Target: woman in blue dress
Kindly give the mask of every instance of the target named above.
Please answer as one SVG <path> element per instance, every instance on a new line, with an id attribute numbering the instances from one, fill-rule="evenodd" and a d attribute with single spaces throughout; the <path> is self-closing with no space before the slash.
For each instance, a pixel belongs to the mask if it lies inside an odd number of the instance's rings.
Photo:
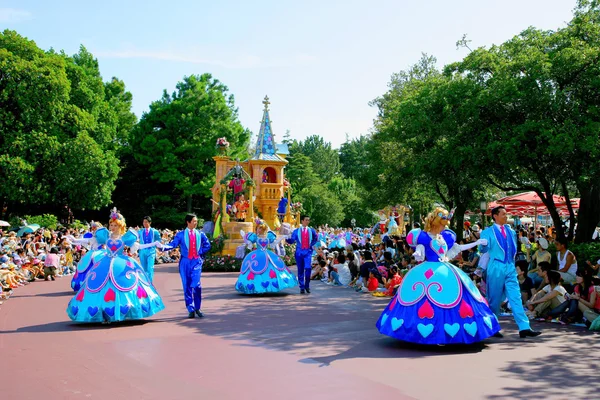
<path id="1" fill-rule="evenodd" d="M 67 306 L 67 314 L 73 321 L 87 323 L 101 322 L 106 323 L 127 320 L 141 319 L 151 316 L 165 308 L 162 300 L 149 280 L 138 262 L 124 253 L 124 246 L 134 246 L 138 241 L 138 235 L 132 228 L 127 232 L 124 217 L 113 209 L 110 219 L 109 226 L 110 231 L 105 228 L 98 229 L 95 234 L 96 243 L 106 245 L 106 249 L 94 253 L 92 257 L 92 263 L 80 288 Z M 159 245 L 159 243 L 153 243 L 146 245 L 139 245 L 139 249 Z"/>
<path id="2" fill-rule="evenodd" d="M 480 244 L 485 245 L 486 241 L 481 239 L 476 242 L 465 245 L 456 245 L 456 233 L 446 228 L 451 217 L 445 209 L 439 207 L 427 217 L 425 230 L 414 229 L 407 236 L 407 243 L 416 250 L 414 254 L 419 261 L 426 259 L 407 273 L 392 300 L 382 313 L 376 325 L 381 333 L 408 342 L 423 344 L 467 344 L 480 341 L 496 334 L 500 329 L 498 321 L 485 300 L 469 277 L 461 270 L 448 262 L 462 251 Z"/>
<path id="3" fill-rule="evenodd" d="M 297 278 L 286 266 L 282 259 L 273 252 L 268 249 L 269 245 L 277 244 L 278 240 L 276 234 L 269 229 L 265 222 L 261 220 L 257 220 L 256 233 L 251 232 L 246 234 L 241 230 L 242 236 L 249 245 L 256 244 L 256 249 L 245 256 L 243 261 L 238 279 L 235 285 L 236 291 L 246 294 L 253 294 L 274 293 L 285 289 L 292 288 L 298 285 Z"/>

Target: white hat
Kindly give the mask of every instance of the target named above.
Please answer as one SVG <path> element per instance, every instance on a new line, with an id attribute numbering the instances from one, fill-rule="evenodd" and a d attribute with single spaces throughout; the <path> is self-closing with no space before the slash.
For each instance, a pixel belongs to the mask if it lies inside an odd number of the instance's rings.
<path id="1" fill-rule="evenodd" d="M 475 225 L 472 226 L 471 230 L 474 232 L 479 232 L 480 230 L 479 226 L 475 224 Z"/>
<path id="2" fill-rule="evenodd" d="M 538 242 L 541 248 L 545 250 L 547 249 L 549 245 L 548 241 L 544 238 L 540 238 L 539 240 L 538 238 Z"/>

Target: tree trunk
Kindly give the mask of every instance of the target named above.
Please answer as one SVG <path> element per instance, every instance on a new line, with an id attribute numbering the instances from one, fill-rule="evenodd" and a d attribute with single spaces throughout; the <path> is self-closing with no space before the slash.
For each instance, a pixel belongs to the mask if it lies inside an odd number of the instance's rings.
<path id="1" fill-rule="evenodd" d="M 187 202 L 187 213 L 192 213 L 192 195 L 188 195 Z"/>
<path id="2" fill-rule="evenodd" d="M 536 192 L 547 208 L 553 221 L 557 238 L 564 238 L 566 237 L 564 228 L 553 199 L 554 194 L 549 185 L 548 182 L 542 182 L 544 189 L 544 193 L 540 190 L 536 190 Z"/>
<path id="3" fill-rule="evenodd" d="M 461 243 L 460 242 L 463 238 L 464 215 L 464 214 L 466 210 L 466 205 L 462 203 L 457 202 L 456 205 L 455 214 L 455 218 L 453 218 L 456 222 L 455 227 L 454 229 L 457 236 L 457 243 Z"/>
<path id="4" fill-rule="evenodd" d="M 600 182 L 593 183 L 595 184 L 577 185 L 580 193 L 580 207 L 578 213 L 578 224 L 577 233 L 575 239 L 575 243 L 583 243 L 590 242 L 594 231 L 600 219 Z"/>
<path id="5" fill-rule="evenodd" d="M 564 195 L 569 213 L 569 218 L 570 224 L 569 222 L 568 240 L 569 242 L 573 241 L 574 229 L 576 223 L 575 218 L 575 216 L 571 202 L 571 201 L 567 186 L 565 181 L 563 180 L 561 183 Z"/>

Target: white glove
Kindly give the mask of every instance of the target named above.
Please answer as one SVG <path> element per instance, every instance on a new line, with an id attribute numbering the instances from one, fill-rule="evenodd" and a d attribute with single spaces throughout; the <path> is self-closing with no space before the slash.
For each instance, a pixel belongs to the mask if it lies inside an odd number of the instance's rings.
<path id="1" fill-rule="evenodd" d="M 416 261 L 420 262 L 425 260 L 425 256 L 424 254 L 425 250 L 423 245 L 418 245 L 413 255 Z"/>
<path id="2" fill-rule="evenodd" d="M 477 240 L 477 242 L 479 245 L 486 246 L 488 245 L 488 243 L 487 239 L 481 239 Z"/>

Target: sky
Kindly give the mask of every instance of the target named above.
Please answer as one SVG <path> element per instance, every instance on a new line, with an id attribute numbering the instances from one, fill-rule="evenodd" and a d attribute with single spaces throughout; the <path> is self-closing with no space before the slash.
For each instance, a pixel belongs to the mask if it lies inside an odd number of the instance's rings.
<path id="1" fill-rule="evenodd" d="M 385 93 L 392 73 L 407 69 L 425 53 L 436 57 L 440 66 L 462 59 L 469 50 L 456 48 L 456 41 L 467 33 L 472 48 L 502 43 L 530 26 L 542 29 L 556 29 L 564 26 L 571 19 L 576 0 L 345 0 L 270 0 L 208 1 L 204 0 L 140 1 L 0 0 L 0 28 L 13 30 L 34 41 L 43 49 L 55 48 L 74 55 L 82 44 L 97 57 L 103 78 L 119 77 L 133 95 L 133 110 L 139 118 L 151 102 L 160 99 L 165 88 L 170 94 L 185 75 L 209 73 L 226 85 L 234 96 L 241 123 L 256 134 L 259 130 L 264 96 L 269 95 L 273 131 L 278 141 L 288 129 L 292 138 L 300 140 L 314 134 L 320 135 L 337 147 L 350 138 L 369 133 L 378 110 L 368 105 L 370 101 Z"/>

